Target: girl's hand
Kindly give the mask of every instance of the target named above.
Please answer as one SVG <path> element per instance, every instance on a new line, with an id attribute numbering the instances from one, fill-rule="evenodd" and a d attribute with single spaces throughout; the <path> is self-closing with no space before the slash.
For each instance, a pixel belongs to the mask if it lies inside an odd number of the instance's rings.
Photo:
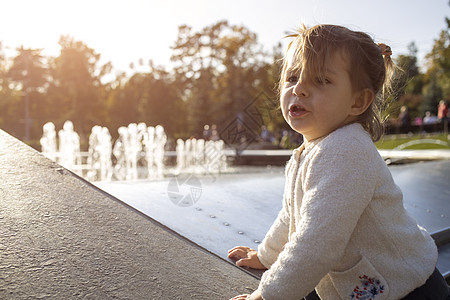
<path id="1" fill-rule="evenodd" d="M 245 267 L 243 266 L 249 267 L 255 269 L 266 269 L 266 268 L 260 261 L 257 255 L 257 251 L 248 247 L 242 246 L 238 246 L 228 251 L 228 257 L 232 259 L 237 259 L 236 264 L 237 265 L 241 267 Z M 241 298 L 236 298 L 239 299 Z"/>

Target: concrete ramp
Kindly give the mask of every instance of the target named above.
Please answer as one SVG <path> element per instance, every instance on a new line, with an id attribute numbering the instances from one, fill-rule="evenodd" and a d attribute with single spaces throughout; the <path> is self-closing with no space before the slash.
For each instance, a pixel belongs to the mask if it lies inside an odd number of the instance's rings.
<path id="1" fill-rule="evenodd" d="M 0 299 L 227 299 L 238 294 L 251 291 L 257 288 L 258 280 L 247 272 L 218 257 L 143 214 L 121 202 L 56 164 L 21 142 L 0 130 Z"/>

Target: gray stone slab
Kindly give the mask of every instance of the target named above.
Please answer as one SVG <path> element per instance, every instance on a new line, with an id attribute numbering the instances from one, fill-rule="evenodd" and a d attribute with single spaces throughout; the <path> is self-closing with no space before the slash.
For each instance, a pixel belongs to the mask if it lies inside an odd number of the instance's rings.
<path id="1" fill-rule="evenodd" d="M 390 169 L 396 183 L 402 189 L 404 196 L 404 205 L 407 211 L 423 226 L 431 233 L 450 227 L 450 160 L 438 160 L 436 161 L 430 161 L 391 166 Z"/>
<path id="2" fill-rule="evenodd" d="M 159 223 L 131 208 L 50 161 L 34 150 L 0 130 L 0 299 L 200 299 L 226 299 L 237 294 L 255 289 L 259 283 L 254 277 L 170 230 Z"/>
<path id="3" fill-rule="evenodd" d="M 181 176 L 177 182 L 179 188 L 174 194 L 173 187 L 173 178 L 149 181 L 144 180 L 124 182 L 99 182 L 95 184 L 132 206 L 220 256 L 226 259 L 227 250 L 237 245 L 245 245 L 256 249 L 280 210 L 284 184 L 283 167 L 260 168 L 236 168 L 235 173 L 210 176 L 196 176 L 196 181 L 186 180 Z M 404 206 L 417 222 L 431 233 L 450 227 L 450 187 L 449 183 L 450 173 L 450 160 L 440 160 L 389 166 L 395 181 L 404 192 Z M 180 199 L 189 194 L 192 186 L 198 191 L 196 201 L 189 206 L 175 205 L 172 197 L 178 195 Z M 438 266 L 445 272 L 449 271 L 447 250 L 442 249 Z"/>
<path id="4" fill-rule="evenodd" d="M 255 172 L 252 168 L 250 173 L 246 173 L 246 169 L 242 169 L 236 174 L 225 174 L 214 177 L 194 175 L 198 182 L 195 187 L 201 191 L 196 202 L 189 206 L 182 206 L 174 204 L 171 200 L 172 189 L 171 184 L 172 178 L 148 181 L 144 180 L 121 182 L 96 182 L 95 184 L 123 201 L 155 219 L 198 244 L 226 259 L 228 249 L 238 245 L 243 245 L 256 248 L 275 219 L 280 209 L 284 183 L 283 167 L 275 167 L 263 172 Z M 179 188 L 178 193 L 182 197 L 191 193 L 190 189 L 191 185 L 183 179 L 178 179 Z"/>
<path id="5" fill-rule="evenodd" d="M 237 173 L 212 176 L 197 176 L 198 183 L 196 187 L 202 191 L 194 205 L 184 207 L 174 204 L 171 200 L 171 178 L 151 181 L 107 182 L 99 182 L 95 184 L 132 206 L 213 252 L 225 258 L 227 250 L 236 245 L 245 245 L 256 248 L 280 210 L 284 184 L 283 167 L 271 167 L 270 169 L 240 168 L 236 169 Z M 450 227 L 450 160 L 443 160 L 392 166 L 390 168 L 395 181 L 404 192 L 404 205 L 408 212 L 424 227 L 431 233 Z M 180 196 L 190 193 L 190 184 L 179 178 L 178 183 Z"/>
<path id="6" fill-rule="evenodd" d="M 443 246 L 439 247 L 439 259 L 437 267 L 440 271 L 445 276 L 448 278 L 450 275 L 450 243 Z"/>

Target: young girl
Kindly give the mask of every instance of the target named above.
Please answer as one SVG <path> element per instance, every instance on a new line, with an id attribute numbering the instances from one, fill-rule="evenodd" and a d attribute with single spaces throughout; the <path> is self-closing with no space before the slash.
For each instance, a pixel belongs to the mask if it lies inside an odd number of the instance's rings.
<path id="1" fill-rule="evenodd" d="M 319 25 L 309 29 L 304 27 L 290 44 L 285 58 L 280 84 L 281 109 L 286 122 L 304 137 L 304 143 L 293 154 L 286 167 L 286 182 L 282 209 L 257 251 L 243 246 L 230 249 L 228 256 L 237 260 L 237 265 L 260 269 L 268 269 L 263 275 L 258 289 L 251 295 L 241 295 L 233 299 L 343 299 L 446 299 L 449 288 L 436 268 L 437 249 L 430 235 L 409 216 L 403 206 L 401 190 L 394 184 L 391 174 L 373 143 L 380 138 L 383 128 L 379 110 L 384 85 L 388 83 L 393 66 L 390 48 L 383 44 L 376 45 L 366 33 L 352 31 L 344 27 L 331 25 Z"/>

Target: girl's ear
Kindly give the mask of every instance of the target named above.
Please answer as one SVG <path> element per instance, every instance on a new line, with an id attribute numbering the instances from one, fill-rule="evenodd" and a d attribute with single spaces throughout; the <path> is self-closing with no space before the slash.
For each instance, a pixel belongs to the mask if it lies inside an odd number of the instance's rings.
<path id="1" fill-rule="evenodd" d="M 367 88 L 355 94 L 355 99 L 354 103 L 351 108 L 351 114 L 355 116 L 358 116 L 362 114 L 366 111 L 373 101 L 374 99 L 374 94 L 372 90 Z"/>

